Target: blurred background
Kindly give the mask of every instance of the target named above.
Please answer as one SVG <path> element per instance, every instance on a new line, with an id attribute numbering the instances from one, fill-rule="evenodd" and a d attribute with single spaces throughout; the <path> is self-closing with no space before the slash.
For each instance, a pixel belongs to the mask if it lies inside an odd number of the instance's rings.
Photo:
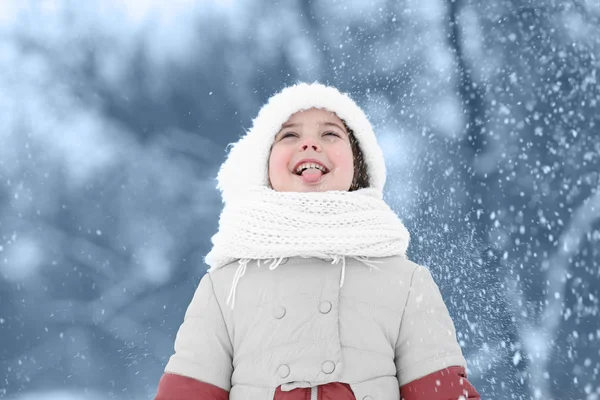
<path id="1" fill-rule="evenodd" d="M 128 0 L 0 0 L 0 398 L 23 400 L 152 399 L 194 290 L 207 268 L 202 260 L 216 231 L 221 202 L 214 178 L 228 144 L 239 139 L 269 95 L 297 81 L 320 81 L 347 91 L 368 113 L 385 153 L 389 174 L 385 197 L 413 234 L 408 256 L 431 269 L 452 315 L 469 367 L 469 377 L 484 399 L 600 399 L 600 89 L 600 2 L 596 0 L 320 0 Z"/>

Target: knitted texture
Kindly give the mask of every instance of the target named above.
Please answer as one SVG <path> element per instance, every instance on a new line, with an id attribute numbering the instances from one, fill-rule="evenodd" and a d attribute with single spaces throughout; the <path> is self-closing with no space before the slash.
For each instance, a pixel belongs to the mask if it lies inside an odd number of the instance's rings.
<path id="1" fill-rule="evenodd" d="M 333 260 L 335 255 L 369 257 L 404 256 L 409 243 L 409 233 L 395 213 L 379 196 L 379 191 L 368 188 L 352 192 L 338 191 L 316 192 L 278 192 L 268 188 L 255 188 L 243 200 L 229 202 L 221 214 L 218 232 L 212 237 L 213 249 L 205 258 L 213 270 L 239 259 L 277 259 L 283 257 L 316 257 Z"/>
<path id="2" fill-rule="evenodd" d="M 375 189 L 367 188 L 351 192 L 338 191 L 316 192 L 278 192 L 268 188 L 259 187 L 249 191 L 244 199 L 228 202 L 221 214 L 218 232 L 212 238 L 213 248 L 205 260 L 211 267 L 209 272 L 235 261 L 239 262 L 227 303 L 234 307 L 237 284 L 246 271 L 249 260 L 271 260 L 270 270 L 277 268 L 284 257 L 314 257 L 331 260 L 334 264 L 342 261 L 342 274 L 339 286 L 343 286 L 345 271 L 345 257 L 352 257 L 373 268 L 376 260 L 368 260 L 369 257 L 405 256 L 410 238 L 409 232 L 394 212 L 381 198 L 381 192 Z"/>
<path id="3" fill-rule="evenodd" d="M 270 269 L 277 268 L 285 257 L 299 256 L 331 259 L 333 263 L 342 262 L 341 286 L 344 280 L 346 257 L 353 257 L 371 267 L 378 262 L 367 257 L 405 256 L 410 235 L 398 217 L 383 200 L 383 189 L 386 179 L 386 170 L 383 156 L 370 123 L 361 108 L 347 95 L 334 88 L 315 83 L 311 84 L 301 83 L 284 89 L 270 98 L 259 112 L 251 128 L 231 149 L 217 176 L 217 187 L 221 192 L 224 205 L 219 222 L 219 231 L 212 237 L 213 248 L 204 259 L 212 271 L 235 261 L 239 263 L 228 300 L 233 308 L 237 284 L 243 275 L 250 260 L 271 260 Z M 312 108 L 325 109 L 335 113 L 352 131 L 363 154 L 371 187 L 349 192 L 337 191 L 315 192 L 276 192 L 268 186 L 268 162 L 275 135 L 293 113 Z"/>

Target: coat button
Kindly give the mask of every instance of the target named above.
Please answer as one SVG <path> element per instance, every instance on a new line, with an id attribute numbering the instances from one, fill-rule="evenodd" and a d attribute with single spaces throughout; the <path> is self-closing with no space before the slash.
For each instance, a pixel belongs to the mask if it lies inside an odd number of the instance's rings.
<path id="1" fill-rule="evenodd" d="M 331 361 L 327 361 L 323 363 L 322 367 L 322 371 L 327 374 L 331 374 L 335 369 L 335 364 Z"/>
<path id="2" fill-rule="evenodd" d="M 319 306 L 319 310 L 322 314 L 326 314 L 329 313 L 332 308 L 332 304 L 328 301 L 322 301 Z"/>
<path id="3" fill-rule="evenodd" d="M 273 315 L 276 319 L 280 319 L 284 317 L 286 313 L 286 309 L 284 307 L 280 306 L 273 308 Z"/>
<path id="4" fill-rule="evenodd" d="M 277 373 L 280 378 L 285 378 L 290 374 L 290 370 L 288 366 L 284 364 L 279 366 Z"/>

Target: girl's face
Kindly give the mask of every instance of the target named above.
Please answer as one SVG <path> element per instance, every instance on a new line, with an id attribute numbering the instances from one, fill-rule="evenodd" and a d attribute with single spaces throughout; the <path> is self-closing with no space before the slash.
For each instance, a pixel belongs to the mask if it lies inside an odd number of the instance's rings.
<path id="1" fill-rule="evenodd" d="M 298 192 L 323 191 L 335 190 L 342 191 L 348 191 L 352 183 L 354 172 L 354 163 L 352 150 L 347 131 L 342 121 L 335 114 L 326 110 L 313 108 L 308 110 L 298 112 L 292 115 L 276 135 L 273 143 L 269 160 L 269 178 L 272 188 L 277 191 Z"/>

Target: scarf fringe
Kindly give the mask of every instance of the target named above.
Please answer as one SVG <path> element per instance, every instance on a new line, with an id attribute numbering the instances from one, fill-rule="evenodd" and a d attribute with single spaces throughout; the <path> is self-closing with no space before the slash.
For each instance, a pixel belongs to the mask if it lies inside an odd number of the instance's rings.
<path id="1" fill-rule="evenodd" d="M 237 292 L 237 286 L 242 276 L 244 276 L 246 272 L 248 264 L 251 260 L 247 258 L 238 260 L 238 267 L 235 274 L 227 301 L 227 305 L 231 304 L 231 309 L 234 309 L 236 290 Z M 332 260 L 331 264 L 338 264 L 341 260 L 342 266 L 340 282 L 340 288 L 342 288 L 345 280 L 346 264 L 346 256 L 342 255 L 331 255 Z M 369 257 L 355 256 L 350 256 L 366 266 L 379 270 L 381 269 L 373 264 L 380 264 L 384 261 L 378 260 L 370 260 Z M 272 260 L 268 270 L 272 271 L 281 265 L 282 265 L 283 260 L 288 257 L 281 257 L 268 260 Z M 261 267 L 261 262 L 266 260 L 257 259 L 257 266 Z"/>
<path id="2" fill-rule="evenodd" d="M 279 192 L 263 187 L 256 187 L 239 199 L 226 203 L 219 218 L 219 230 L 211 239 L 213 248 L 204 258 L 212 271 L 243 258 L 268 260 L 279 259 L 281 255 L 301 255 L 329 259 L 331 254 L 351 255 L 358 254 L 362 256 L 381 257 L 405 255 L 411 236 L 397 215 L 382 198 L 381 192 L 373 188 L 366 188 L 351 192 L 332 191 L 313 193 Z M 277 268 L 277 260 L 269 268 Z"/>
<path id="3" fill-rule="evenodd" d="M 235 301 L 235 296 L 238 283 L 241 277 L 245 274 L 248 264 L 251 260 L 246 258 L 238 260 L 239 266 L 234 276 L 232 286 L 227 301 L 227 305 L 231 300 L 231 308 L 233 309 Z"/>

